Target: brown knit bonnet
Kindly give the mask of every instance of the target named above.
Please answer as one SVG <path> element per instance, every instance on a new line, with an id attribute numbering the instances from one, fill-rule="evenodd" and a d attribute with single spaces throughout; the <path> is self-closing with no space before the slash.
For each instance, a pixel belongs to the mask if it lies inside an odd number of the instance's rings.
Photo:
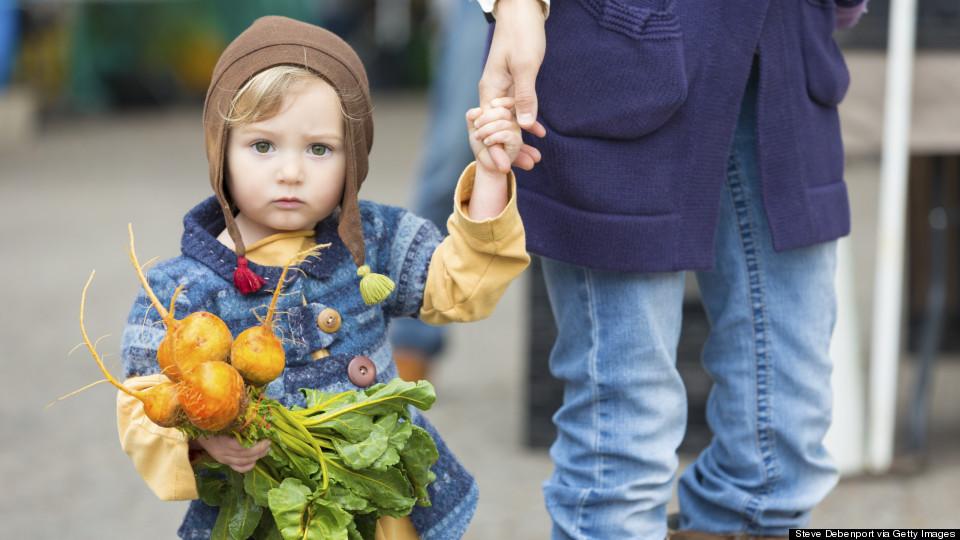
<path id="1" fill-rule="evenodd" d="M 340 206 L 338 233 L 359 268 L 365 263 L 365 250 L 358 203 L 358 191 L 368 172 L 368 157 L 373 141 L 372 107 L 367 76 L 361 61 L 353 49 L 339 37 L 323 28 L 284 17 L 269 16 L 258 19 L 226 48 L 216 64 L 205 102 L 203 119 L 211 185 L 223 211 L 227 230 L 234 243 L 239 265 L 246 267 L 245 246 L 234 219 L 234 208 L 225 191 L 225 153 L 228 130 L 226 120 L 234 96 L 253 76 L 269 68 L 282 65 L 298 66 L 314 72 L 333 87 L 340 98 L 345 117 L 344 144 L 346 167 L 344 188 Z"/>

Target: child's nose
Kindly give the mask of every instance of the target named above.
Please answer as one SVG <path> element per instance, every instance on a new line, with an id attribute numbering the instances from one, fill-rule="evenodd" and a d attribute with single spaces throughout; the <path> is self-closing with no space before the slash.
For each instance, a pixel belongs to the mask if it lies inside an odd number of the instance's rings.
<path id="1" fill-rule="evenodd" d="M 304 169 L 303 158 L 299 155 L 286 155 L 283 164 L 279 173 L 280 174 L 279 181 L 283 183 L 299 183 L 303 182 Z"/>

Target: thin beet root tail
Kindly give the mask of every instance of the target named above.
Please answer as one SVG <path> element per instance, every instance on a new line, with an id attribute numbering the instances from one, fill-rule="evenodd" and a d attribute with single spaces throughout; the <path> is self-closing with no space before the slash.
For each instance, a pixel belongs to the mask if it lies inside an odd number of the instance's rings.
<path id="1" fill-rule="evenodd" d="M 172 309 L 169 312 L 163 305 L 156 296 L 145 275 L 142 266 L 139 262 L 135 250 L 135 242 L 132 224 L 128 223 L 129 245 L 128 255 L 136 271 L 138 278 L 153 306 L 157 311 L 169 331 L 176 322 L 171 313 Z M 175 290 L 174 297 L 174 301 L 178 293 Z"/>
<path id="2" fill-rule="evenodd" d="M 92 271 L 82 291 L 79 317 L 81 333 L 85 344 L 107 380 L 118 389 L 131 396 L 142 401 L 141 393 L 130 390 L 114 378 L 114 377 L 107 369 L 101 357 L 89 337 L 85 328 L 84 320 L 85 302 L 88 289 L 91 284 L 96 271 Z"/>

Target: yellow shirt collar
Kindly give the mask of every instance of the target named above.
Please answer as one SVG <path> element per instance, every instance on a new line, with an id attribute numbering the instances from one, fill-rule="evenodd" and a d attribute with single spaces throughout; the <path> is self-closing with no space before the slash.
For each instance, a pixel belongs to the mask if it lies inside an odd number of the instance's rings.
<path id="1" fill-rule="evenodd" d="M 316 245 L 314 238 L 314 230 L 291 231 L 274 234 L 264 238 L 247 247 L 246 256 L 250 261 L 263 266 L 283 266 L 295 255 Z"/>

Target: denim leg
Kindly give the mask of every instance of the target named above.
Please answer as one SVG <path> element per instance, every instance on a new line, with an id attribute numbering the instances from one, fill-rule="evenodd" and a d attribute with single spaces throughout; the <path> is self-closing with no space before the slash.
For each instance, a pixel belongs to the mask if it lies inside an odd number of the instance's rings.
<path id="1" fill-rule="evenodd" d="M 479 9 L 470 0 L 454 0 L 448 8 L 442 22 L 437 60 L 434 66 L 435 77 L 432 84 L 430 105 L 431 115 L 425 137 L 412 208 L 414 212 L 432 221 L 445 233 L 447 217 L 452 213 L 455 186 L 460 174 L 473 157 L 468 142 L 464 116 L 467 110 L 478 105 L 477 83 L 482 73 L 484 49 L 488 24 Z M 443 327 L 431 326 L 415 319 L 398 319 L 391 327 L 391 341 L 394 347 L 413 348 L 433 357 L 443 349 L 446 331 Z"/>
<path id="2" fill-rule="evenodd" d="M 723 189 L 716 243 L 715 271 L 696 273 L 701 294 L 712 328 L 703 352 L 703 364 L 715 382 L 707 403 L 707 419 L 714 436 L 711 443 L 681 477 L 679 489 L 682 528 L 721 533 L 747 532 L 762 535 L 786 535 L 788 528 L 804 526 L 812 508 L 826 496 L 837 480 L 836 469 L 822 442 L 831 420 L 831 363 L 828 352 L 836 315 L 835 285 L 836 241 L 778 253 L 773 250 L 757 171 L 752 104 L 746 100 L 727 169 L 727 182 Z"/>
<path id="3" fill-rule="evenodd" d="M 543 258 L 543 270 L 559 335 L 550 356 L 550 372 L 565 383 L 563 404 L 554 417 L 558 435 L 550 451 L 556 469 L 544 485 L 545 502 L 553 521 L 552 539 L 664 539 L 666 532 L 666 511 L 677 466 L 676 452 L 686 428 L 686 396 L 675 363 L 681 321 L 684 273 L 622 273 L 598 271 Z"/>

